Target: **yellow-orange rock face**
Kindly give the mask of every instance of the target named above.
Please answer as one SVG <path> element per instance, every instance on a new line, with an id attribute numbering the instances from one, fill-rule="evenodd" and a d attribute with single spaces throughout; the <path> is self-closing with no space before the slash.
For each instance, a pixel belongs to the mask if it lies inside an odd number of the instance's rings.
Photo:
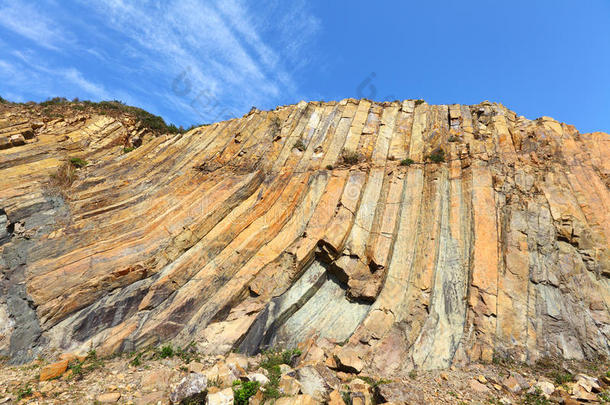
<path id="1" fill-rule="evenodd" d="M 476 105 L 433 105 L 412 101 L 382 103 L 350 99 L 335 103 L 301 103 L 268 111 L 254 110 L 242 118 L 191 129 L 185 134 L 150 136 L 125 121 L 105 115 L 79 113 L 43 122 L 25 106 L 5 105 L 0 110 L 0 353 L 19 363 L 50 349 L 82 353 L 94 347 L 103 355 L 173 340 L 178 346 L 192 342 L 206 354 L 237 349 L 250 354 L 268 346 L 296 347 L 298 343 L 318 339 L 341 344 L 371 372 L 396 375 L 417 368 L 432 369 L 504 355 L 528 362 L 545 355 L 579 359 L 610 355 L 610 135 L 601 133 L 581 134 L 572 127 L 545 117 L 530 121 L 493 102 Z M 69 159 L 78 157 L 89 164 L 76 169 Z M 123 151 L 137 135 L 139 148 Z"/>

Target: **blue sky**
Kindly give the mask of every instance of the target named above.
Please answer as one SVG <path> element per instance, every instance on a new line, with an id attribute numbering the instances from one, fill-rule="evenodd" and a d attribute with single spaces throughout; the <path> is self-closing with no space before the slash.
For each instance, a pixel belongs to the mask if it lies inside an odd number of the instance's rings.
<path id="1" fill-rule="evenodd" d="M 0 0 L 0 95 L 12 101 L 40 101 L 53 96 L 96 100 L 117 99 L 160 115 L 178 125 L 210 122 L 244 114 L 253 106 L 266 109 L 303 100 L 337 100 L 348 97 L 365 97 L 380 100 L 422 98 L 433 104 L 463 103 L 472 104 L 485 100 L 496 101 L 531 119 L 546 115 L 575 126 L 583 132 L 600 130 L 610 133 L 610 0 L 414 1 L 332 1 L 276 0 L 160 1 Z"/>

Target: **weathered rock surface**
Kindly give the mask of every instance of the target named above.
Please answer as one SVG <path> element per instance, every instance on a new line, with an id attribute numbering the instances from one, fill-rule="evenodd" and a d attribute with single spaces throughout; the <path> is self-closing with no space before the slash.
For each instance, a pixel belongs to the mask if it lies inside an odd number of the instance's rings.
<path id="1" fill-rule="evenodd" d="M 251 354 L 267 347 L 291 347 L 308 340 L 341 343 L 362 361 L 363 370 L 384 375 L 405 375 L 414 368 L 433 369 L 502 357 L 531 362 L 542 356 L 587 359 L 610 355 L 610 135 L 601 133 L 581 134 L 573 127 L 545 117 L 530 121 L 493 102 L 476 105 L 431 105 L 414 101 L 375 103 L 365 100 L 345 100 L 335 103 L 301 103 L 268 111 L 254 110 L 242 118 L 196 128 L 184 134 L 148 136 L 117 117 L 75 111 L 64 118 L 44 119 L 24 105 L 1 105 L 0 118 L 0 354 L 20 363 L 52 349 L 82 353 L 94 347 L 100 355 L 126 351 L 171 340 L 181 347 L 191 342 L 204 354 L 226 353 L 234 349 Z M 75 156 L 89 163 L 78 169 L 68 161 Z M 124 146 L 139 146 L 126 154 Z"/>

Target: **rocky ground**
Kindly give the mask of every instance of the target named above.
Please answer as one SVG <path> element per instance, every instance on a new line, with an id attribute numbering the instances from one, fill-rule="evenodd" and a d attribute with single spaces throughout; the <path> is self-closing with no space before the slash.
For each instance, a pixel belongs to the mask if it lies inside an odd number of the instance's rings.
<path id="1" fill-rule="evenodd" d="M 250 357 L 233 352 L 225 356 L 202 356 L 190 349 L 177 349 L 167 345 L 158 348 L 100 360 L 94 350 L 82 355 L 62 354 L 51 362 L 42 358 L 27 365 L 15 366 L 4 365 L 0 370 L 0 403 L 45 404 L 212 404 L 313 404 L 317 403 L 367 405 L 378 403 L 426 404 L 551 404 L 610 403 L 610 364 L 606 361 L 582 363 L 542 360 L 532 366 L 499 360 L 487 365 L 475 364 L 461 368 L 432 371 L 412 371 L 408 378 L 394 379 L 368 375 L 359 371 L 363 364 L 350 349 L 329 351 L 312 344 L 304 353 L 299 349 L 271 352 Z"/>

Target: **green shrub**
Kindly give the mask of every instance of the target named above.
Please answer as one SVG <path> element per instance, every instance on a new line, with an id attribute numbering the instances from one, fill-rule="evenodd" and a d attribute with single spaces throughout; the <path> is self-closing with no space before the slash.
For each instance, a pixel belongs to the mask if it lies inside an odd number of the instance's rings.
<path id="1" fill-rule="evenodd" d="M 132 366 L 137 367 L 141 365 L 141 361 L 142 353 L 140 352 L 141 353 L 137 353 L 134 357 L 129 363 Z"/>
<path id="2" fill-rule="evenodd" d="M 435 163 L 438 163 L 445 162 L 445 153 L 443 149 L 438 149 L 428 156 L 428 159 Z"/>
<path id="3" fill-rule="evenodd" d="M 451 136 L 448 138 L 448 142 L 457 142 L 459 141 L 459 137 L 455 136 Z"/>
<path id="4" fill-rule="evenodd" d="M 326 166 L 326 169 L 329 170 L 333 170 L 334 166 L 333 168 L 333 165 L 330 165 L 330 164 Z"/>
<path id="5" fill-rule="evenodd" d="M 352 400 L 349 392 L 347 391 L 342 391 L 341 394 L 343 401 L 346 405 L 352 405 Z"/>
<path id="6" fill-rule="evenodd" d="M 70 378 L 78 380 L 82 379 L 85 373 L 90 372 L 103 366 L 103 361 L 98 358 L 95 350 L 90 350 L 85 358 L 82 362 L 78 360 L 74 360 L 70 363 L 68 367 L 72 373 Z"/>
<path id="7" fill-rule="evenodd" d="M 162 346 L 159 350 L 158 355 L 161 358 L 169 358 L 174 356 L 174 350 L 170 344 Z"/>
<path id="8" fill-rule="evenodd" d="M 123 153 L 128 153 L 136 149 L 136 148 L 131 146 L 129 147 L 124 147 L 123 149 Z"/>
<path id="9" fill-rule="evenodd" d="M 70 162 L 73 166 L 77 168 L 81 168 L 87 166 L 88 162 L 80 158 L 72 158 L 71 157 Z"/>
<path id="10" fill-rule="evenodd" d="M 82 365 L 84 364 L 79 361 L 74 361 L 70 363 L 68 367 L 71 371 L 72 373 L 71 378 L 74 379 L 81 379 L 83 374 L 83 370 Z"/>
<path id="11" fill-rule="evenodd" d="M 411 158 L 407 158 L 402 160 L 401 159 L 400 165 L 403 166 L 409 166 L 414 163 L 414 160 L 410 159 Z"/>
<path id="12" fill-rule="evenodd" d="M 249 398 L 255 395 L 258 390 L 259 386 L 259 382 L 255 381 L 249 381 L 245 382 L 241 382 L 240 384 L 235 385 L 233 389 L 234 393 L 234 403 L 238 405 L 247 405 L 249 402 Z"/>
<path id="13" fill-rule="evenodd" d="M 4 104 L 9 102 L 8 101 L 2 97 L 0 95 L 0 104 Z"/>
<path id="14" fill-rule="evenodd" d="M 66 98 L 62 97 L 53 97 L 55 98 L 50 98 L 40 103 L 40 105 L 44 107 L 53 105 L 64 104 L 69 102 Z"/>
<path id="15" fill-rule="evenodd" d="M 260 366 L 268 372 L 269 383 L 264 386 L 264 395 L 265 399 L 270 399 L 279 398 L 281 395 L 278 388 L 281 375 L 280 365 L 283 364 L 291 365 L 293 358 L 300 356 L 302 353 L 298 348 L 281 351 L 279 350 L 273 350 L 265 351 L 264 354 L 265 358 L 261 362 Z"/>
<path id="16" fill-rule="evenodd" d="M 416 100 L 415 101 L 415 106 L 418 106 L 424 103 L 426 101 L 422 99 L 418 99 Z"/>
<path id="17" fill-rule="evenodd" d="M 28 385 L 27 383 L 25 387 L 20 387 L 17 391 L 16 396 L 17 394 L 17 400 L 19 401 L 22 399 L 29 397 L 33 395 L 33 392 L 31 387 L 29 387 L 29 383 Z"/>

